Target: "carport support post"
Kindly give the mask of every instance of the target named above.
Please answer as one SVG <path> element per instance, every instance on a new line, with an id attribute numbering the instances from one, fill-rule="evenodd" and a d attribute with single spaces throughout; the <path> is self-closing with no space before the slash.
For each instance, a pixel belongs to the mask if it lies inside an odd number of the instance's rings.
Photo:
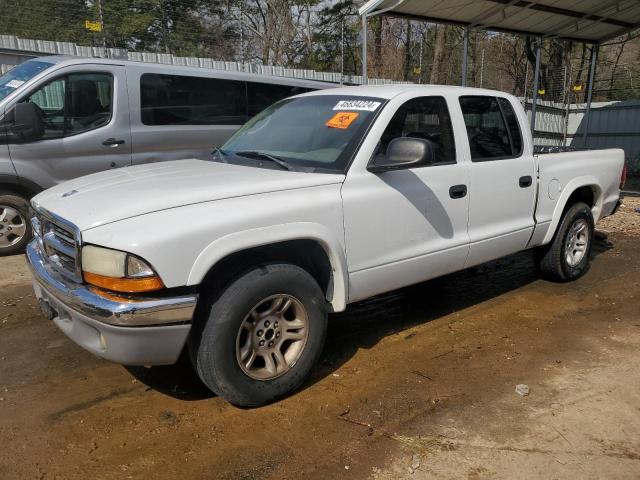
<path id="1" fill-rule="evenodd" d="M 532 108 L 531 115 L 531 129 L 532 139 L 535 132 L 536 120 L 536 114 L 537 100 L 539 85 L 539 81 L 541 58 L 541 39 L 538 39 L 536 49 L 536 58 L 533 88 Z"/>
<path id="2" fill-rule="evenodd" d="M 587 147 L 587 141 L 590 117 L 590 113 L 592 100 L 597 58 L 599 47 L 599 45 L 592 45 L 591 62 L 588 89 L 586 110 L 585 111 L 584 123 L 583 140 L 583 147 Z"/>
<path id="3" fill-rule="evenodd" d="M 362 75 L 363 83 L 365 86 L 368 82 L 367 61 L 367 16 L 365 13 L 362 17 L 362 31 L 361 35 L 362 47 Z"/>
<path id="4" fill-rule="evenodd" d="M 467 75 L 468 55 L 469 33 L 468 27 L 465 27 L 464 32 L 463 52 L 462 67 L 461 82 L 461 86 L 465 87 L 467 82 Z"/>

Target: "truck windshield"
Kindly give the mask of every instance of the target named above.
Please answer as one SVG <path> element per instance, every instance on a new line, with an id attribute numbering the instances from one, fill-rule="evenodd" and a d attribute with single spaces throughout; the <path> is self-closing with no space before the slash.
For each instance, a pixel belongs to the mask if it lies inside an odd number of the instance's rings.
<path id="1" fill-rule="evenodd" d="M 39 60 L 30 60 L 28 61 L 16 66 L 0 77 L 0 102 L 24 83 L 37 75 L 41 72 L 55 64 Z"/>
<path id="2" fill-rule="evenodd" d="M 258 159 L 270 156 L 285 162 L 290 169 L 335 172 L 343 172 L 349 163 L 362 138 L 385 101 L 380 98 L 337 95 L 315 95 L 286 99 L 273 105 L 254 117 L 223 145 L 219 151 L 223 160 L 233 162 L 235 158 L 246 163 L 246 156 Z"/>

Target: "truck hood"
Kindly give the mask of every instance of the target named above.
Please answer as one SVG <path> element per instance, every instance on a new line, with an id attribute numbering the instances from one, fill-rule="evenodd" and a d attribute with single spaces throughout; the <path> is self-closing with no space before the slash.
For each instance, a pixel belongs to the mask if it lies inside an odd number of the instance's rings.
<path id="1" fill-rule="evenodd" d="M 34 197 L 33 204 L 43 208 L 73 223 L 82 231 L 109 223 L 157 211 L 228 198 L 339 183 L 344 182 L 344 174 L 333 174 L 293 172 L 234 165 L 198 160 L 180 160 L 122 168 L 90 175 L 69 181 L 49 189 Z"/>

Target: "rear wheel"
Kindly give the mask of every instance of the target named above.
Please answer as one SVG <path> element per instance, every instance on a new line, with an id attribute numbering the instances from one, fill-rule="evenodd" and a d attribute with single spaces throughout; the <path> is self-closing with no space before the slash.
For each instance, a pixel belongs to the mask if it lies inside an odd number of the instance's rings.
<path id="1" fill-rule="evenodd" d="M 29 205 L 28 200 L 13 194 L 5 193 L 0 192 L 0 256 L 12 255 L 23 251 L 31 237 L 31 226 L 28 218 Z"/>
<path id="2" fill-rule="evenodd" d="M 316 282 L 305 270 L 291 264 L 272 264 L 256 268 L 242 275 L 229 285 L 211 307 L 206 320 L 196 327 L 189 341 L 191 357 L 197 372 L 204 383 L 213 391 L 232 403 L 243 407 L 253 407 L 269 403 L 297 389 L 305 379 L 320 356 L 326 335 L 327 317 L 324 295 Z"/>
<path id="3" fill-rule="evenodd" d="M 577 279 L 586 273 L 589 267 L 591 249 L 594 231 L 594 224 L 591 210 L 585 203 L 579 202 L 568 208 L 564 215 L 553 239 L 550 244 L 539 248 L 537 252 L 538 256 L 538 264 L 541 272 L 545 277 L 559 281 L 569 281 Z"/>

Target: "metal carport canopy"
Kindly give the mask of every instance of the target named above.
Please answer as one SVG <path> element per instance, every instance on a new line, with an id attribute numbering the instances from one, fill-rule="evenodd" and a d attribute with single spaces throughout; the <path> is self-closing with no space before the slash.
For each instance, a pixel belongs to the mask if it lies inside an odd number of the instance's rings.
<path id="1" fill-rule="evenodd" d="M 508 0 L 370 0 L 359 9 L 359 14 L 364 17 L 385 13 L 391 15 L 411 18 L 439 23 L 449 23 L 476 28 L 543 37 L 559 37 L 587 43 L 598 44 L 629 32 L 640 27 L 640 0 L 548 0 L 544 1 Z"/>
<path id="2" fill-rule="evenodd" d="M 541 40 L 545 38 L 562 38 L 595 45 L 592 51 L 583 137 L 586 146 L 598 48 L 602 43 L 640 28 L 640 0 L 547 0 L 543 1 L 525 0 L 370 0 L 358 10 L 362 20 L 362 71 L 363 83 L 367 84 L 367 18 L 383 14 L 431 22 L 457 24 L 465 27 L 463 59 L 461 85 L 466 86 L 467 69 L 468 31 L 473 28 L 527 35 L 536 37 L 536 62 L 534 76 L 531 123 L 531 132 L 535 132 L 541 49 Z"/>

